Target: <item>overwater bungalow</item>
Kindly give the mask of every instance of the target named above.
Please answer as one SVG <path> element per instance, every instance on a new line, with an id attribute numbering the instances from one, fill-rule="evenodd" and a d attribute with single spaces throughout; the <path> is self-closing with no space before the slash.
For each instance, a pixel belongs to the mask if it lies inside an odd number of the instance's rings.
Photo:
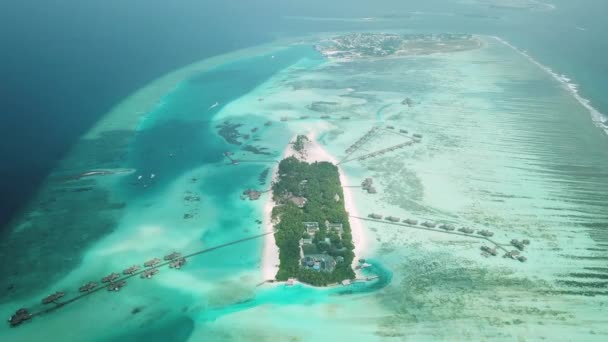
<path id="1" fill-rule="evenodd" d="M 399 132 L 404 134 L 408 134 L 408 131 L 404 129 L 400 129 Z"/>
<path id="2" fill-rule="evenodd" d="M 417 133 L 416 133 L 412 135 L 414 138 L 421 139 L 422 137 L 422 135 Z"/>
<path id="3" fill-rule="evenodd" d="M 170 261 L 179 258 L 181 255 L 182 254 L 177 252 L 173 252 L 169 254 L 163 257 L 165 261 Z"/>
<path id="4" fill-rule="evenodd" d="M 323 115 L 319 118 L 324 119 L 330 119 L 330 116 L 328 115 Z"/>
<path id="5" fill-rule="evenodd" d="M 61 291 L 59 291 L 44 298 L 42 301 L 43 304 L 47 304 L 56 302 L 57 300 L 65 296 L 65 292 Z"/>
<path id="6" fill-rule="evenodd" d="M 519 250 L 522 251 L 524 250 L 525 245 L 523 243 L 516 239 L 512 239 L 510 243 Z"/>
<path id="7" fill-rule="evenodd" d="M 439 226 L 439 228 L 447 231 L 454 231 L 455 229 L 455 227 L 453 225 L 449 224 L 443 224 Z"/>
<path id="8" fill-rule="evenodd" d="M 152 267 L 160 263 L 161 261 L 160 259 L 156 258 L 150 260 L 145 262 L 144 265 L 146 267 Z"/>
<path id="9" fill-rule="evenodd" d="M 465 227 L 462 227 L 458 229 L 458 231 L 463 233 L 470 234 L 474 233 L 474 229 L 469 228 Z"/>
<path id="10" fill-rule="evenodd" d="M 418 223 L 418 221 L 417 220 L 409 219 L 405 219 L 404 218 L 403 223 L 405 223 L 409 225 L 417 225 Z"/>
<path id="11" fill-rule="evenodd" d="M 264 127 L 265 125 L 267 127 L 272 125 L 272 121 L 268 121 L 264 123 Z"/>
<path id="12" fill-rule="evenodd" d="M 525 245 L 529 245 L 530 244 L 530 240 L 526 239 L 522 240 L 522 243 Z"/>
<path id="13" fill-rule="evenodd" d="M 517 250 L 512 250 L 512 251 L 505 253 L 506 254 L 502 257 L 508 258 L 515 259 L 519 256 L 520 252 Z"/>
<path id="14" fill-rule="evenodd" d="M 9 323 L 11 327 L 15 327 L 28 320 L 32 318 L 32 316 L 26 308 L 20 308 L 8 319 L 8 323 Z"/>
<path id="15" fill-rule="evenodd" d="M 110 291 L 118 291 L 127 284 L 126 281 L 122 280 L 123 281 L 114 282 L 109 284 L 107 288 L 109 292 Z"/>
<path id="16" fill-rule="evenodd" d="M 150 268 L 152 269 L 148 269 L 143 272 L 140 277 L 143 279 L 144 278 L 151 279 L 154 275 L 158 273 L 160 271 L 156 268 Z"/>
<path id="17" fill-rule="evenodd" d="M 138 265 L 134 265 L 130 267 L 122 271 L 124 272 L 121 272 L 125 275 L 129 275 L 134 273 L 138 271 L 141 267 Z"/>
<path id="18" fill-rule="evenodd" d="M 428 228 L 435 228 L 436 226 L 436 224 L 431 222 L 425 221 L 427 222 L 423 222 L 421 225 Z"/>
<path id="19" fill-rule="evenodd" d="M 494 233 L 490 231 L 486 230 L 481 230 L 476 233 L 478 234 L 485 237 L 490 237 L 494 235 Z"/>
<path id="20" fill-rule="evenodd" d="M 383 216 L 379 214 L 372 213 L 368 215 L 368 217 L 373 219 L 380 220 L 384 217 Z"/>
<path id="21" fill-rule="evenodd" d="M 186 259 L 184 258 L 178 258 L 178 259 L 174 261 L 170 264 L 170 268 L 179 269 L 181 269 L 182 266 L 186 264 Z"/>
<path id="22" fill-rule="evenodd" d="M 392 216 L 388 216 L 387 218 L 386 216 L 386 220 L 390 221 L 391 222 L 400 222 L 400 219 L 397 217 Z"/>
<path id="23" fill-rule="evenodd" d="M 387 129 L 394 129 L 394 126 L 388 125 L 390 126 L 386 126 Z"/>
<path id="24" fill-rule="evenodd" d="M 524 262 L 528 259 L 524 256 L 520 256 L 516 258 L 521 262 Z"/>
<path id="25" fill-rule="evenodd" d="M 481 246 L 481 250 L 484 252 L 488 253 L 490 255 L 495 256 L 497 255 L 497 251 L 496 248 L 491 248 L 487 246 Z"/>
<path id="26" fill-rule="evenodd" d="M 281 116 L 280 121 L 284 121 L 282 122 L 287 121 L 288 121 L 288 118 L 286 117 L 282 117 Z"/>
<path id="27" fill-rule="evenodd" d="M 342 116 L 341 119 L 343 120 L 347 120 L 351 118 L 348 116 Z"/>
<path id="28" fill-rule="evenodd" d="M 102 282 L 105 283 L 111 282 L 120 277 L 120 274 L 116 273 L 112 273 L 102 278 Z"/>
<path id="29" fill-rule="evenodd" d="M 304 116 L 300 116 L 300 119 L 305 120 L 303 119 L 307 119 L 310 117 L 305 115 Z"/>
<path id="30" fill-rule="evenodd" d="M 81 292 L 88 292 L 95 288 L 98 284 L 94 282 L 88 282 L 80 287 L 79 290 Z"/>

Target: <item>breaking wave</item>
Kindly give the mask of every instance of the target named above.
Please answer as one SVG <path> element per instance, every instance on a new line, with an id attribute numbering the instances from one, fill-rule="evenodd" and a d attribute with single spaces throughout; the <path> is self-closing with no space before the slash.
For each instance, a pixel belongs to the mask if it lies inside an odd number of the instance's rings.
<path id="1" fill-rule="evenodd" d="M 591 101 L 588 99 L 580 95 L 579 90 L 579 85 L 573 82 L 570 78 L 563 74 L 560 74 L 554 71 L 549 67 L 544 65 L 536 60 L 528 53 L 516 47 L 507 41 L 494 35 L 493 38 L 512 49 L 523 56 L 546 72 L 563 85 L 566 90 L 582 105 L 588 110 L 591 115 L 593 121 L 597 127 L 603 130 L 608 135 L 608 117 L 592 106 Z"/>

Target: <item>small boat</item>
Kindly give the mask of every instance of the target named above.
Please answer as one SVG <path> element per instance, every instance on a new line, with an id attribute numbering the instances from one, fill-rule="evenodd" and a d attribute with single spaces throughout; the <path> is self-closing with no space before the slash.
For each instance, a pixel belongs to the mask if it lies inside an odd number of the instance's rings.
<path id="1" fill-rule="evenodd" d="M 210 106 L 208 110 L 210 110 L 218 106 L 219 106 L 219 102 L 215 102 L 214 104 Z"/>
<path id="2" fill-rule="evenodd" d="M 153 172 L 150 176 L 151 179 L 155 178 L 155 174 Z"/>

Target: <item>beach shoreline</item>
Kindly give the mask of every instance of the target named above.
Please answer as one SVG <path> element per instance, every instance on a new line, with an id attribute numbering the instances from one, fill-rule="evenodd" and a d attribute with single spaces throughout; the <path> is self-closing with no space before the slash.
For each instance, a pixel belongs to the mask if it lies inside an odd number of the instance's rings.
<path id="1" fill-rule="evenodd" d="M 282 154 L 281 160 L 291 156 L 307 162 L 327 161 L 332 163 L 338 167 L 340 181 L 343 189 L 345 209 L 350 216 L 359 216 L 355 205 L 354 196 L 351 189 L 344 185 L 348 184 L 348 179 L 345 173 L 340 167 L 336 158 L 330 154 L 321 146 L 317 140 L 318 132 L 317 128 L 305 133 L 309 140 L 306 145 L 304 154 L 300 154 L 293 150 L 291 143 L 287 145 Z M 274 234 L 270 234 L 265 237 L 261 264 L 263 280 L 274 280 L 279 267 L 279 251 L 274 238 Z M 353 270 L 358 263 L 358 261 L 366 250 L 367 242 L 365 239 L 362 222 L 358 220 L 349 220 L 354 247 Z M 264 226 L 266 233 L 274 229 L 271 217 L 272 210 L 275 206 L 271 191 L 269 197 L 264 205 Z M 273 168 L 272 177 L 272 183 L 277 178 L 278 164 Z M 297 134 L 289 141 L 295 141 Z"/>

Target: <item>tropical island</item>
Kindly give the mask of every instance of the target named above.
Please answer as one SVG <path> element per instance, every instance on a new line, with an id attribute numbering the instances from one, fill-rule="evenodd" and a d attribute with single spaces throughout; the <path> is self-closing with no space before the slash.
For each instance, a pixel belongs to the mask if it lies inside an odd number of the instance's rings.
<path id="1" fill-rule="evenodd" d="M 436 53 L 441 53 L 463 51 L 479 48 L 481 45 L 481 41 L 470 34 L 406 34 L 384 33 L 351 33 L 330 38 L 319 43 L 315 47 L 322 55 L 329 59 L 350 60 L 372 58 L 402 56 L 425 55 Z"/>
<path id="2" fill-rule="evenodd" d="M 278 168 L 277 178 L 272 187 L 272 194 L 275 205 L 272 211 L 272 219 L 275 224 L 275 241 L 279 251 L 280 266 L 275 280 L 285 281 L 291 278 L 316 286 L 324 286 L 356 277 L 351 265 L 354 258 L 354 246 L 347 213 L 343 201 L 344 197 L 337 166 L 327 161 L 308 163 L 292 156 L 280 161 Z"/>

